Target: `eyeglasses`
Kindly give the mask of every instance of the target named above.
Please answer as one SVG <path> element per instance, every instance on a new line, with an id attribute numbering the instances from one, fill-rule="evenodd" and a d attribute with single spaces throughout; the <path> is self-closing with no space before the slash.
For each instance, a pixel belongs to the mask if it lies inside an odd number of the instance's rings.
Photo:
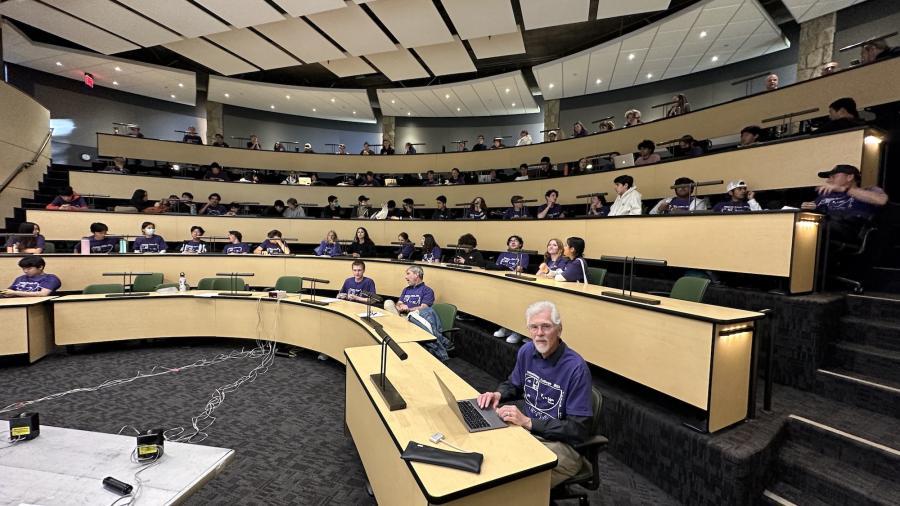
<path id="1" fill-rule="evenodd" d="M 548 332 L 556 326 L 552 324 L 544 324 L 527 324 L 527 328 L 531 333 L 535 333 L 539 330 L 542 330 L 544 332 Z"/>

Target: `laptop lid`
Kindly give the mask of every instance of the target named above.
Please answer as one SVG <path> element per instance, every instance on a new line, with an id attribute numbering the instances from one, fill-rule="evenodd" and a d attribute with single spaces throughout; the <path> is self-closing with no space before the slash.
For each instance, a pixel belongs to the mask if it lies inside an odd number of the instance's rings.
<path id="1" fill-rule="evenodd" d="M 500 419 L 493 411 L 481 412 L 488 426 L 476 428 L 469 426 L 459 408 L 458 402 L 466 402 L 475 405 L 475 401 L 471 399 L 465 400 L 457 400 L 453 394 L 440 377 L 435 370 L 433 371 L 446 402 L 453 411 L 462 425 L 470 432 L 479 432 L 481 431 L 507 427 L 507 424 Z"/>
<path id="2" fill-rule="evenodd" d="M 616 168 L 621 168 L 634 167 L 634 156 L 632 152 L 628 154 L 614 156 L 613 160 Z"/>

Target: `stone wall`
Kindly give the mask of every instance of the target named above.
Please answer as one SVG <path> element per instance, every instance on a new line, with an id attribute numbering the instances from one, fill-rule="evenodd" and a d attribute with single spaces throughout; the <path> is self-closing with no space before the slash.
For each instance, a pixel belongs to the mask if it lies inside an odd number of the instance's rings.
<path id="1" fill-rule="evenodd" d="M 820 75 L 822 66 L 826 63 L 832 61 L 836 20 L 836 13 L 831 13 L 802 23 L 799 40 L 798 59 L 797 80 L 802 81 Z"/>

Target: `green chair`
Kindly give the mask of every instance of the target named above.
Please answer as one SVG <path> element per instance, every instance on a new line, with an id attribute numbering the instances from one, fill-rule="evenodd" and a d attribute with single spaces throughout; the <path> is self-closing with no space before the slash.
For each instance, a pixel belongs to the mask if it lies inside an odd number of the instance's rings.
<path id="1" fill-rule="evenodd" d="M 246 290 L 246 285 L 243 278 L 236 277 L 238 278 L 214 278 L 213 289 L 223 291 L 241 291 Z"/>
<path id="2" fill-rule="evenodd" d="M 93 284 L 85 287 L 82 293 L 85 294 L 99 294 L 122 293 L 124 292 L 124 286 L 120 284 Z"/>
<path id="3" fill-rule="evenodd" d="M 151 273 L 149 274 L 144 274 L 135 276 L 132 287 L 132 292 L 150 292 L 155 291 L 156 287 L 164 282 L 164 277 L 163 273 Z"/>
<path id="4" fill-rule="evenodd" d="M 435 313 L 440 321 L 443 335 L 449 340 L 450 344 L 447 350 L 449 352 L 455 349 L 455 342 L 453 334 L 461 329 L 455 327 L 456 317 L 458 309 L 455 305 L 447 303 L 436 303 L 432 305 L 432 309 Z"/>
<path id="5" fill-rule="evenodd" d="M 678 279 L 675 283 L 669 295 L 670 298 L 695 302 L 702 302 L 710 281 L 709 279 L 690 276 L 685 276 Z"/>
<path id="6" fill-rule="evenodd" d="M 301 290 L 301 281 L 300 277 L 296 276 L 282 276 L 277 279 L 274 289 L 278 290 L 282 290 L 288 293 L 292 293 L 299 294 Z"/>
<path id="7" fill-rule="evenodd" d="M 578 505 L 584 505 L 589 504 L 588 494 L 577 488 L 570 488 L 576 485 L 584 489 L 592 491 L 597 490 L 600 485 L 600 473 L 599 456 L 600 452 L 605 450 L 608 445 L 608 439 L 600 433 L 601 427 L 601 413 L 603 400 L 601 392 L 592 386 L 592 414 L 590 437 L 582 443 L 573 445 L 573 449 L 581 455 L 591 465 L 582 467 L 576 474 L 551 490 L 551 504 L 556 504 L 556 501 L 578 499 Z"/>
<path id="8" fill-rule="evenodd" d="M 54 243 L 50 242 L 45 242 L 43 250 L 43 253 L 47 254 L 51 254 L 56 253 L 56 249 Z"/>
<path id="9" fill-rule="evenodd" d="M 215 281 L 219 278 L 201 278 L 197 286 L 197 289 L 202 290 L 211 290 L 215 289 Z"/>
<path id="10" fill-rule="evenodd" d="M 593 285 L 602 286 L 605 279 L 607 273 L 607 269 L 603 268 L 591 267 L 587 268 L 588 279 L 588 283 Z"/>

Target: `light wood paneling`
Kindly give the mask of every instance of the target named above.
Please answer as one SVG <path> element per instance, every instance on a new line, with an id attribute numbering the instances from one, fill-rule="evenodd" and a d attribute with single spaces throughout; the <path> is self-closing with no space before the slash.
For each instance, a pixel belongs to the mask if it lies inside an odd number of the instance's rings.
<path id="1" fill-rule="evenodd" d="M 49 354 L 54 349 L 54 336 L 50 312 L 48 304 L 37 304 L 27 307 L 29 350 L 28 349 L 29 361 L 32 363 Z"/>
<path id="2" fill-rule="evenodd" d="M 5 355 L 11 355 L 28 353 L 28 336 L 27 307 L 9 307 L 0 307 L 0 318 L 2 318 L 4 331 L 0 340 L 0 356 Z"/>
<path id="3" fill-rule="evenodd" d="M 750 363 L 753 341 L 753 325 L 741 324 L 740 327 L 748 329 L 743 332 L 727 335 L 718 334 L 736 326 L 722 326 L 715 336 L 712 376 L 710 390 L 710 416 L 708 422 L 708 432 L 714 432 L 737 422 L 746 416 L 749 396 Z"/>

